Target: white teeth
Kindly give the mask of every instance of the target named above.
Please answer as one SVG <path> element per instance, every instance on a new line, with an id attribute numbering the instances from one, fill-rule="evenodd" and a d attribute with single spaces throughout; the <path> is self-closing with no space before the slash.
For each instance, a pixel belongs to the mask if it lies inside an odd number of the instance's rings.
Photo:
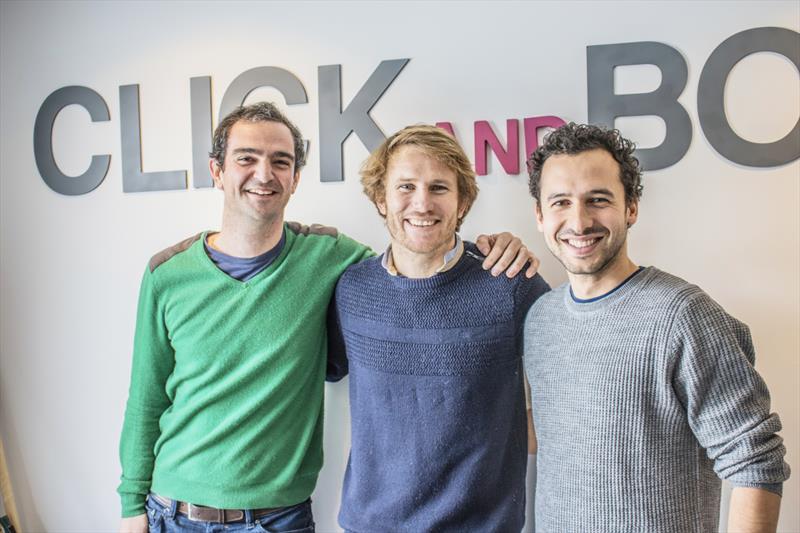
<path id="1" fill-rule="evenodd" d="M 247 191 L 248 193 L 252 193 L 257 195 L 266 196 L 274 194 L 273 191 L 253 190 L 248 189 Z"/>
<path id="2" fill-rule="evenodd" d="M 432 220 L 408 219 L 408 221 L 411 225 L 415 226 L 420 227 L 432 226 L 435 222 L 436 221 Z"/>
<path id="3" fill-rule="evenodd" d="M 594 244 L 598 239 L 583 240 L 571 239 L 567 239 L 567 242 L 572 246 L 578 248 L 583 248 L 588 247 Z"/>

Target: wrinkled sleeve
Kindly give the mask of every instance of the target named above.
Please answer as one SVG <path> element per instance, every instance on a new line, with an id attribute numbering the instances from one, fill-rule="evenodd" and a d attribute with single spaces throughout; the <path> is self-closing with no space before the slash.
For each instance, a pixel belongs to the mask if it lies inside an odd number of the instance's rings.
<path id="1" fill-rule="evenodd" d="M 776 434 L 782 428 L 778 414 L 770 413 L 770 398 L 766 384 L 754 367 L 755 355 L 748 327 L 728 314 L 704 292 L 689 296 L 676 317 L 672 333 L 672 352 L 676 358 L 673 385 L 679 399 L 686 408 L 689 424 L 698 441 L 712 461 L 717 475 L 737 486 L 760 488 L 781 494 L 782 482 L 789 478 L 789 467 L 784 460 L 785 450 L 782 438 Z"/>
<path id="2" fill-rule="evenodd" d="M 145 512 L 145 500 L 150 488 L 155 458 L 154 447 L 160 434 L 159 419 L 171 403 L 166 392 L 166 382 L 174 367 L 174 356 L 164 318 L 163 302 L 160 302 L 153 273 L 147 269 L 142 280 L 138 304 L 130 385 L 119 449 L 122 471 L 121 482 L 118 489 L 121 500 L 123 517 L 134 516 Z"/>

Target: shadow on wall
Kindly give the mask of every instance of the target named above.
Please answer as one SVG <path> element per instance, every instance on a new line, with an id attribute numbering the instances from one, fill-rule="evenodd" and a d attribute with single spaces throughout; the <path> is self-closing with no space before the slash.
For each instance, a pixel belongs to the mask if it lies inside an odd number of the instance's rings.
<path id="1" fill-rule="evenodd" d="M 31 493 L 24 459 L 15 436 L 17 434 L 15 426 L 9 416 L 4 416 L 2 425 L 7 431 L 2 435 L 7 464 L 9 465 L 9 473 L 14 500 L 16 504 L 17 516 L 17 521 L 14 525 L 18 533 L 37 533 L 44 532 L 45 528 L 36 509 L 36 500 Z M 22 524 L 27 525 L 23 529 Z"/>

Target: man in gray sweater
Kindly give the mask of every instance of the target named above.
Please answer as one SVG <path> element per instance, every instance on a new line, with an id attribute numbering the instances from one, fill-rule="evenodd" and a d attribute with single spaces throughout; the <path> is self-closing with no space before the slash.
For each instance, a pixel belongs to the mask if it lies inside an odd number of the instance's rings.
<path id="1" fill-rule="evenodd" d="M 614 130 L 569 123 L 552 133 L 530 159 L 530 191 L 536 200 L 537 223 L 550 250 L 568 272 L 569 282 L 538 299 L 529 312 L 525 326 L 525 368 L 531 384 L 534 424 L 538 440 L 538 474 L 535 503 L 537 531 L 717 532 L 722 478 L 733 484 L 728 527 L 732 531 L 775 531 L 783 482 L 789 475 L 777 414 L 771 414 L 768 388 L 754 368 L 754 350 L 747 326 L 730 316 L 700 288 L 652 267 L 639 267 L 627 256 L 626 231 L 636 222 L 641 191 L 639 162 L 632 155 L 635 146 Z"/>

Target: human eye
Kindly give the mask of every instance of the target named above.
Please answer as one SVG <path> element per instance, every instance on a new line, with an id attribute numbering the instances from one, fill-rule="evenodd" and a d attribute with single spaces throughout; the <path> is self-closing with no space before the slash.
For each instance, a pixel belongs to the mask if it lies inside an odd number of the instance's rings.
<path id="1" fill-rule="evenodd" d="M 609 204 L 610 202 L 607 198 L 603 197 L 593 197 L 588 200 L 589 205 L 601 207 Z"/>
<path id="2" fill-rule="evenodd" d="M 397 186 L 398 190 L 405 191 L 412 191 L 414 190 L 414 186 L 412 184 L 408 183 L 402 183 Z"/>
<path id="3" fill-rule="evenodd" d="M 274 162 L 274 165 L 280 168 L 288 168 L 291 166 L 291 162 L 287 159 L 279 159 Z"/>
<path id="4" fill-rule="evenodd" d="M 440 193 L 444 193 L 448 191 L 449 189 L 447 186 L 439 184 L 433 184 L 435 185 L 431 185 L 430 190 L 431 192 Z"/>
<path id="5" fill-rule="evenodd" d="M 253 157 L 249 155 L 242 155 L 237 157 L 237 162 L 241 164 L 247 164 L 252 162 L 253 161 Z"/>
<path id="6" fill-rule="evenodd" d="M 569 205 L 569 201 L 565 199 L 559 199 L 561 200 L 556 200 L 554 201 L 550 204 L 552 208 L 559 208 L 566 207 Z"/>

